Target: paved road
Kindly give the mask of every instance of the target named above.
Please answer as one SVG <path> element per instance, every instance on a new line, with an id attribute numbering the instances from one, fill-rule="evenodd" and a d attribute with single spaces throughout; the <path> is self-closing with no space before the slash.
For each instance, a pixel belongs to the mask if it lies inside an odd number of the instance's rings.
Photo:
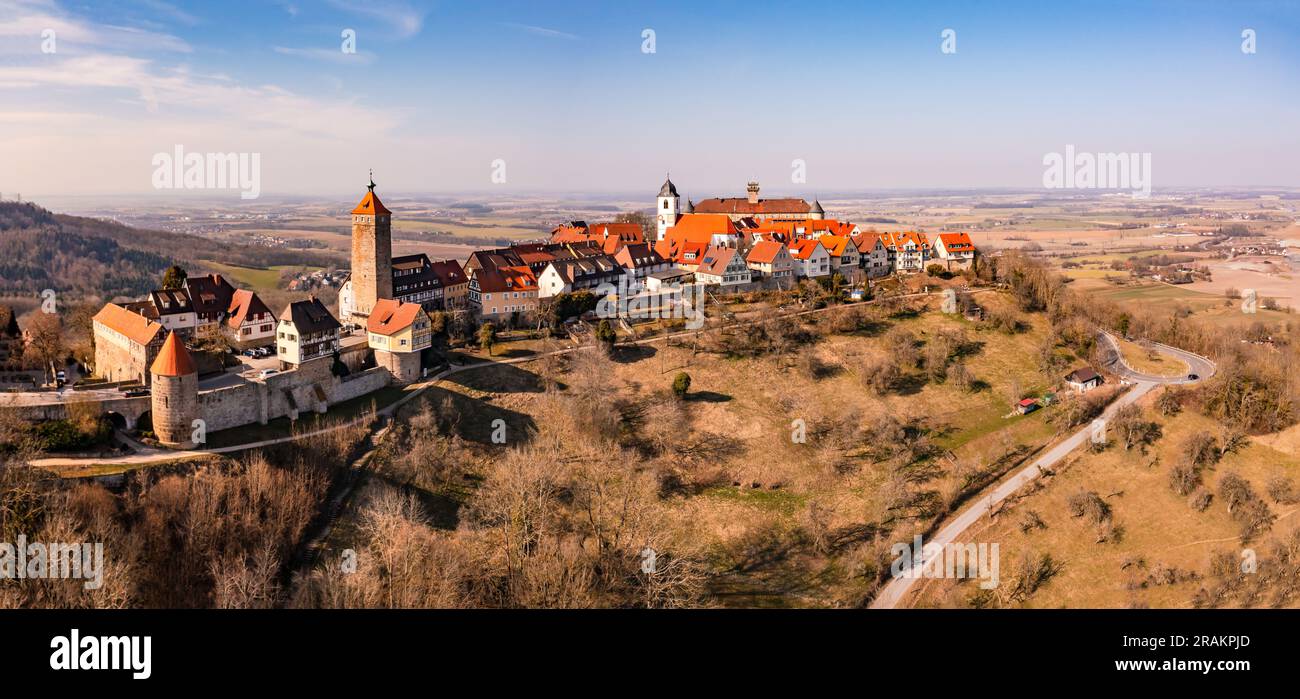
<path id="1" fill-rule="evenodd" d="M 1186 376 L 1168 377 L 1146 374 L 1134 370 L 1122 361 L 1122 357 L 1115 336 L 1107 332 L 1100 332 L 1099 336 L 1102 342 L 1109 350 L 1104 361 L 1106 368 L 1128 380 L 1135 382 L 1147 382 L 1169 384 L 1190 384 L 1211 377 L 1217 368 L 1209 359 L 1174 347 L 1158 343 L 1153 343 L 1158 352 L 1175 357 L 1188 365 L 1190 374 L 1196 375 L 1198 379 L 1190 379 Z"/>
<path id="2" fill-rule="evenodd" d="M 923 559 L 923 567 L 942 554 L 943 547 L 956 542 L 963 533 L 996 506 L 1090 439 L 1091 424 L 1082 427 L 1074 434 L 1049 449 L 1027 466 L 1000 484 L 945 525 L 929 540 L 923 544 L 927 551 L 934 545 L 931 555 Z M 1205 379 L 1214 373 L 1214 364 L 1204 357 L 1162 345 L 1157 345 L 1157 350 L 1185 361 L 1200 378 L 1194 381 L 1183 377 L 1154 377 L 1137 372 L 1125 365 L 1112 336 L 1101 332 L 1103 341 L 1109 343 L 1116 354 L 1108 359 L 1110 366 L 1118 375 L 1136 384 L 1103 411 L 1102 418 L 1109 419 L 1122 407 L 1133 403 L 1161 384 L 1186 384 Z M 894 609 L 912 589 L 917 577 L 898 577 L 886 584 L 872 602 L 871 609 Z"/>

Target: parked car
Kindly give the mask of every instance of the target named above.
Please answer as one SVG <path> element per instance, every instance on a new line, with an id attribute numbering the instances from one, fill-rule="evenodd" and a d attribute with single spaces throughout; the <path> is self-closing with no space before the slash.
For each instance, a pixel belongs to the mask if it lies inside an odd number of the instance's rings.
<path id="1" fill-rule="evenodd" d="M 245 350 L 240 354 L 251 358 L 256 356 L 256 350 L 251 348 Z"/>
<path id="2" fill-rule="evenodd" d="M 266 368 L 268 369 L 262 369 L 259 373 L 259 377 L 264 378 L 268 377 L 275 374 L 280 372 L 276 369 Z"/>
<path id="3" fill-rule="evenodd" d="M 1199 379 L 1199 375 L 1194 373 L 1189 373 L 1186 379 L 1194 381 Z"/>

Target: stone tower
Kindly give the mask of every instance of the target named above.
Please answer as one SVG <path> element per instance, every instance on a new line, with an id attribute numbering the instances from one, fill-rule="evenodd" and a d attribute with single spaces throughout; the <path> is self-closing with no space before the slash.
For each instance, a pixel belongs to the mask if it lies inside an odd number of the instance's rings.
<path id="1" fill-rule="evenodd" d="M 670 179 L 666 179 L 657 197 L 656 204 L 657 235 L 659 240 L 664 239 L 667 229 L 675 225 L 679 217 L 679 196 L 675 186 Z"/>
<path id="2" fill-rule="evenodd" d="M 759 201 L 759 197 L 760 187 L 758 181 L 751 181 L 747 183 L 747 200 L 749 204 L 757 204 Z"/>
<path id="3" fill-rule="evenodd" d="M 376 301 L 381 298 L 393 298 L 392 278 L 391 211 L 386 208 L 374 192 L 375 185 L 372 175 L 367 194 L 352 212 L 351 271 L 350 281 L 352 300 L 352 321 L 364 325 Z"/>
<path id="4" fill-rule="evenodd" d="M 150 369 L 152 382 L 152 413 L 153 429 L 159 441 L 166 445 L 192 449 L 193 420 L 198 416 L 198 393 L 197 368 L 182 341 L 173 330 L 168 336 Z"/>
<path id="5" fill-rule="evenodd" d="M 825 211 L 817 198 L 815 198 L 813 205 L 810 207 L 809 218 L 813 220 L 825 220 Z"/>

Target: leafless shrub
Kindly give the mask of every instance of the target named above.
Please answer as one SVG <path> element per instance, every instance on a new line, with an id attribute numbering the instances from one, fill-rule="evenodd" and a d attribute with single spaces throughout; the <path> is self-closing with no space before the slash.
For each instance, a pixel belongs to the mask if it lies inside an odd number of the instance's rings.
<path id="1" fill-rule="evenodd" d="M 1286 476 L 1278 475 L 1269 479 L 1266 485 L 1266 492 L 1276 503 L 1289 505 L 1300 502 L 1300 491 L 1297 490 L 1294 480 Z"/>
<path id="2" fill-rule="evenodd" d="M 1203 486 L 1197 486 L 1188 497 L 1188 505 L 1198 512 L 1202 512 L 1208 508 L 1212 501 L 1213 495 L 1208 489 Z"/>
<path id="3" fill-rule="evenodd" d="M 1032 510 L 1027 510 L 1022 516 L 1019 524 L 1019 528 L 1021 532 L 1026 534 L 1034 530 L 1043 530 L 1047 528 L 1046 524 L 1042 519 L 1038 513 Z"/>

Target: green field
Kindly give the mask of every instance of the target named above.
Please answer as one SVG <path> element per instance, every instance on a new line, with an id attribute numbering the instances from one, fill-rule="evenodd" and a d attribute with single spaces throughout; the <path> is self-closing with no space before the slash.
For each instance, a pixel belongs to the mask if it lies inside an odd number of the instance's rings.
<path id="1" fill-rule="evenodd" d="M 281 274 L 284 270 L 293 269 L 303 269 L 309 271 L 316 271 L 322 268 L 301 266 L 279 265 L 263 268 L 254 268 L 230 265 L 209 261 L 200 261 L 205 268 L 221 274 L 239 286 L 251 287 L 256 292 L 278 289 Z"/>

